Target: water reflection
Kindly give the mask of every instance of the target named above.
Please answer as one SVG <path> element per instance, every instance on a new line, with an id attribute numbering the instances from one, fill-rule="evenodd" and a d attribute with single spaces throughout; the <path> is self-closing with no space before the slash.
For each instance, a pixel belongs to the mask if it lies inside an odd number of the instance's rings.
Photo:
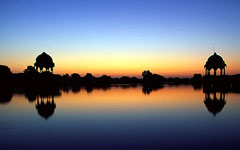
<path id="1" fill-rule="evenodd" d="M 72 87 L 66 87 L 63 89 L 53 89 L 39 90 L 29 89 L 14 91 L 13 95 L 11 91 L 0 92 L 0 100 L 9 102 L 12 99 L 7 105 L 0 105 L 0 138 L 2 149 L 12 148 L 19 149 L 45 149 L 49 148 L 56 149 L 117 149 L 122 146 L 125 149 L 179 149 L 196 149 L 196 147 L 201 149 L 228 148 L 236 148 L 239 144 L 240 134 L 239 130 L 240 120 L 238 116 L 240 103 L 239 99 L 240 95 L 217 90 L 203 91 L 196 90 L 191 86 L 178 86 L 164 85 L 164 87 L 148 87 L 125 85 L 115 85 L 110 87 L 92 87 L 91 93 L 84 87 L 79 87 L 80 90 L 75 91 Z M 213 120 L 211 116 L 221 113 L 221 115 Z M 44 138 L 44 144 L 35 145 Z"/>
<path id="2" fill-rule="evenodd" d="M 29 102 L 33 102 L 36 101 L 38 94 L 38 92 L 34 90 L 28 90 L 24 92 L 25 97 L 27 98 Z"/>
<path id="3" fill-rule="evenodd" d="M 152 91 L 156 91 L 161 89 L 165 87 L 162 85 L 158 85 L 160 86 L 153 86 L 155 87 L 149 86 L 143 86 L 142 89 L 143 94 L 145 94 L 149 95 Z"/>
<path id="4" fill-rule="evenodd" d="M 52 116 L 56 107 L 56 105 L 54 101 L 54 96 L 52 95 L 51 97 L 50 95 L 45 97 L 40 97 L 40 101 L 39 98 L 39 96 L 37 96 L 37 101 L 36 108 L 38 112 L 39 115 L 46 119 L 47 119 L 51 116 Z"/>
<path id="5" fill-rule="evenodd" d="M 47 88 L 43 90 L 37 89 L 24 89 L 20 90 L 18 89 L 12 90 L 8 89 L 0 90 L 0 104 L 8 104 L 11 100 L 14 94 L 24 95 L 29 102 L 32 103 L 36 101 L 37 99 L 36 107 L 38 114 L 44 118 L 47 119 L 51 116 L 52 116 L 56 107 L 56 105 L 54 101 L 54 97 L 62 96 L 61 95 L 60 89 L 56 88 L 57 89 L 49 89 Z"/>
<path id="6" fill-rule="evenodd" d="M 54 101 L 54 97 L 59 96 L 61 96 L 60 90 L 58 89 L 50 89 L 46 90 L 42 90 L 35 92 L 37 91 L 31 91 L 33 92 L 29 95 L 32 95 L 37 94 L 35 95 L 37 100 L 36 108 L 38 112 L 39 115 L 47 120 L 50 116 L 52 116 L 56 107 L 56 105 Z"/>
<path id="7" fill-rule="evenodd" d="M 205 98 L 204 103 L 206 106 L 209 112 L 213 114 L 215 116 L 216 114 L 221 112 L 223 108 L 226 103 L 225 97 L 225 93 L 221 92 L 217 92 L 209 93 L 211 92 L 206 92 L 205 94 Z"/>
<path id="8" fill-rule="evenodd" d="M 203 87 L 203 91 L 205 95 L 204 103 L 207 108 L 207 110 L 215 116 L 221 112 L 226 104 L 226 100 L 225 95 L 227 93 L 233 93 L 234 89 L 234 88 L 226 86 L 218 86 L 210 84 L 205 84 Z"/>
<path id="9" fill-rule="evenodd" d="M 140 88 L 143 95 L 134 96 L 136 100 L 137 99 L 142 99 L 144 95 L 157 95 L 161 97 L 157 91 L 161 90 L 166 88 L 175 87 L 180 90 L 182 87 L 166 85 L 155 86 L 153 87 L 148 86 L 128 85 L 113 85 L 111 86 L 107 86 L 101 87 L 103 86 L 96 87 L 90 86 L 84 87 L 78 86 L 68 87 L 64 87 L 60 89 L 46 89 L 42 90 L 36 89 L 29 89 L 13 91 L 8 89 L 2 90 L 0 92 L 0 104 L 6 104 L 10 102 L 14 93 L 23 94 L 27 99 L 30 103 L 37 101 L 35 106 L 37 110 L 38 114 L 47 120 L 51 116 L 53 115 L 56 108 L 56 104 L 54 100 L 55 96 L 61 96 L 61 93 L 71 94 L 71 92 L 75 94 L 78 93 L 81 95 L 80 91 L 84 91 L 88 93 L 92 93 L 96 90 L 111 91 L 105 94 L 105 98 L 111 96 L 112 90 L 118 88 L 123 89 L 120 94 L 122 94 L 124 89 L 133 89 L 137 88 L 134 93 Z M 223 90 L 209 87 L 205 87 L 201 89 L 205 95 L 204 102 L 203 102 L 209 112 L 215 115 L 221 112 L 226 104 L 226 97 L 225 99 L 226 89 Z M 173 95 L 167 95 L 165 90 L 162 96 L 166 95 L 165 99 L 170 99 L 167 103 L 172 103 L 182 96 L 177 91 L 173 91 L 176 96 L 172 99 Z M 193 86 L 194 91 L 198 88 L 197 92 L 201 86 Z M 189 93 L 184 93 L 186 97 Z M 151 93 L 154 91 L 155 94 Z M 194 98 L 194 95 L 191 96 Z M 129 97 L 131 97 L 132 93 Z M 134 103 L 138 103 L 137 101 Z"/>
<path id="10" fill-rule="evenodd" d="M 12 98 L 13 93 L 12 92 L 10 89 L 3 89 L 5 90 L 1 89 L 0 92 L 0 104 L 6 104 L 10 102 Z"/>

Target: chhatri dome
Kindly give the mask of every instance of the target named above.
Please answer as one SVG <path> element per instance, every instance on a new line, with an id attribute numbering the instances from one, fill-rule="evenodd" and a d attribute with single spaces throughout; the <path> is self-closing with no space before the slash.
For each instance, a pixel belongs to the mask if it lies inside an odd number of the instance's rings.
<path id="1" fill-rule="evenodd" d="M 215 53 L 213 55 L 209 57 L 205 65 L 204 66 L 205 70 L 206 70 L 205 74 L 208 75 L 210 75 L 210 72 L 213 68 L 214 72 L 214 75 L 216 75 L 216 72 L 219 68 L 220 70 L 220 75 L 223 75 L 223 72 L 221 71 L 224 71 L 224 76 L 225 74 L 225 67 L 227 66 L 224 61 L 223 58 Z"/>
<path id="2" fill-rule="evenodd" d="M 34 68 L 35 66 L 37 71 L 39 67 L 41 72 L 42 71 L 44 67 L 46 70 L 47 71 L 49 71 L 50 68 L 52 72 L 53 71 L 53 67 L 55 67 L 55 64 L 54 64 L 52 59 L 51 56 L 50 56 L 44 52 L 43 53 L 39 55 L 36 59 L 36 62 L 34 64 Z"/>

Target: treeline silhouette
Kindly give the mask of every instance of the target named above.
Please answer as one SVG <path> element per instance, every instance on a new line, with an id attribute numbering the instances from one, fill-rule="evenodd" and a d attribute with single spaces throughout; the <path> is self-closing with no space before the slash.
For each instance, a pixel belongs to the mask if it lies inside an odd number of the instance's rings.
<path id="1" fill-rule="evenodd" d="M 228 76 L 230 75 L 218 76 L 203 76 L 200 74 L 194 74 L 192 78 L 167 78 L 161 75 L 156 74 L 152 73 L 148 70 L 142 71 L 142 78 L 124 76 L 120 77 L 112 77 L 107 75 L 103 75 L 99 77 L 95 77 L 90 73 L 85 74 L 87 75 L 82 76 L 76 73 L 70 74 L 72 75 L 66 74 L 62 75 L 56 74 L 52 74 L 54 73 L 48 71 L 44 71 L 38 72 L 33 66 L 29 66 L 21 73 L 12 73 L 9 67 L 0 64 L 0 83 L 1 81 L 0 89 L 16 88 L 45 89 L 64 87 L 71 86 L 77 89 L 81 86 L 87 87 L 85 88 L 90 89 L 93 87 L 107 87 L 113 84 L 129 84 L 133 85 L 135 84 L 139 84 L 143 85 L 147 89 L 161 88 L 165 84 L 172 84 L 176 85 L 185 84 L 192 84 L 195 89 L 200 89 L 203 87 L 209 89 L 217 90 L 218 88 L 223 89 L 224 87 L 224 92 L 232 91 L 236 91 L 236 92 L 240 91 L 240 75 L 234 75 Z"/>
<path id="2" fill-rule="evenodd" d="M 54 74 L 48 71 L 44 71 L 38 72 L 33 66 L 29 66 L 21 73 L 12 73 L 9 67 L 0 65 L 0 104 L 6 104 L 10 102 L 14 93 L 23 94 L 27 98 L 29 102 L 33 102 L 37 101 L 36 108 L 40 116 L 46 119 L 53 115 L 56 104 L 54 101 L 54 97 L 61 96 L 60 88 L 64 92 L 72 91 L 72 92 L 76 93 L 84 90 L 90 93 L 95 89 L 107 90 L 114 86 L 120 87 L 122 88 L 137 87 L 138 85 L 142 85 L 142 92 L 145 94 L 149 94 L 154 91 L 164 88 L 164 84 L 178 85 L 185 84 L 189 84 L 193 85 L 194 89 L 197 90 L 203 89 L 203 93 L 205 93 L 205 97 L 204 102 L 209 112 L 215 116 L 216 114 L 220 113 L 226 103 L 225 94 L 231 92 L 240 93 L 240 75 L 235 75 L 213 76 L 209 75 L 203 76 L 200 74 L 194 74 L 192 78 L 167 78 L 161 75 L 156 74 L 152 73 L 148 70 L 142 71 L 142 78 L 124 76 L 117 78 L 113 78 L 107 75 L 103 75 L 100 77 L 95 77 L 90 73 L 85 74 L 87 75 L 81 76 L 76 73 L 70 75 L 66 74 L 64 75 Z M 215 96 L 219 93 L 220 96 Z M 48 101 L 44 101 L 45 98 Z"/>
<path id="3" fill-rule="evenodd" d="M 72 75 L 67 74 L 63 75 L 55 74 L 49 71 L 39 72 L 33 67 L 29 66 L 21 73 L 12 73 L 9 67 L 0 65 L 0 75 L 1 87 L 8 88 L 6 87 L 21 88 L 45 88 L 65 86 L 107 86 L 113 84 L 142 84 L 148 86 L 160 86 L 165 83 L 170 84 L 189 84 L 195 82 L 195 80 L 199 81 L 203 79 L 201 75 L 196 76 L 196 75 L 192 78 L 166 78 L 160 75 L 152 73 L 148 70 L 142 72 L 142 78 L 124 76 L 120 77 L 116 77 L 114 78 L 110 76 L 106 75 L 102 75 L 101 77 L 95 77 L 90 73 L 85 74 L 87 75 L 81 76 L 76 73 L 70 74 Z"/>

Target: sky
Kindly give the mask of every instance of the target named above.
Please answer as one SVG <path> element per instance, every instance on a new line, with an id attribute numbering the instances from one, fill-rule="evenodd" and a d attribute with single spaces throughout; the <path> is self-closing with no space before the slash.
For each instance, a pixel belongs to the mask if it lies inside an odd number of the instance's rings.
<path id="1" fill-rule="evenodd" d="M 199 73 L 204 74 L 204 65 L 209 57 L 215 52 L 222 56 L 227 65 L 226 74 L 233 74 L 240 73 L 240 0 L 0 0 L 0 64 L 6 65 L 15 73 L 22 72 L 29 65 L 33 65 L 37 56 L 43 52 L 45 52 L 51 56 L 55 64 L 54 73 L 63 74 L 79 73 L 82 76 L 89 72 L 96 76 L 105 74 L 113 76 L 141 76 L 142 71 L 146 70 L 166 76 L 171 76 L 190 77 L 195 73 Z"/>

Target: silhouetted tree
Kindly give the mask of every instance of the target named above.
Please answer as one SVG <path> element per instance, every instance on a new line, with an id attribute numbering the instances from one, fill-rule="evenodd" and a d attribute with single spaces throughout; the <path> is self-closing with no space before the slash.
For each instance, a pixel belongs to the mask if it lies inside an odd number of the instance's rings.
<path id="1" fill-rule="evenodd" d="M 153 74 L 152 76 L 152 80 L 158 83 L 163 83 L 165 79 L 163 76 L 157 74 Z"/>
<path id="2" fill-rule="evenodd" d="M 91 73 L 87 73 L 84 77 L 83 79 L 84 81 L 85 86 L 86 84 L 90 85 L 94 84 L 95 78 Z"/>
<path id="3" fill-rule="evenodd" d="M 70 76 L 67 74 L 66 74 L 62 76 L 63 85 L 66 86 L 68 86 L 70 83 Z M 64 87 L 64 92 L 66 89 L 66 93 L 68 91 L 68 87 Z"/>
<path id="4" fill-rule="evenodd" d="M 97 82 L 96 80 L 97 84 L 103 85 L 107 85 L 111 84 L 112 80 L 112 78 L 111 77 L 106 75 L 102 75 L 101 77 L 97 78 Z"/>
<path id="5" fill-rule="evenodd" d="M 75 80 L 79 80 L 81 77 L 79 74 L 75 73 L 74 72 L 71 76 L 72 79 Z"/>
<path id="6" fill-rule="evenodd" d="M 165 79 L 163 76 L 157 74 L 153 74 L 148 70 L 146 70 L 142 72 L 143 80 L 143 82 L 144 84 L 155 85 L 164 83 Z"/>
<path id="7" fill-rule="evenodd" d="M 10 69 L 9 68 L 9 67 L 2 65 L 0 65 L 0 76 L 3 77 L 8 77 L 12 75 L 12 73 Z"/>
<path id="8" fill-rule="evenodd" d="M 202 88 L 203 78 L 201 74 L 194 74 L 193 78 L 192 79 L 192 83 L 195 90 L 200 90 Z"/>
<path id="9" fill-rule="evenodd" d="M 79 85 L 81 80 L 81 76 L 79 74 L 75 73 L 73 73 L 70 78 L 71 84 L 74 85 Z"/>
<path id="10" fill-rule="evenodd" d="M 84 78 L 89 79 L 93 79 L 94 78 L 92 74 L 91 73 L 87 73 Z"/>
<path id="11" fill-rule="evenodd" d="M 0 65 L 0 83 L 1 83 L 0 87 L 3 87 L 10 86 L 12 78 L 12 73 L 10 69 L 6 66 L 2 65 Z"/>
<path id="12" fill-rule="evenodd" d="M 146 81 L 146 80 L 150 80 L 152 76 L 152 73 L 148 70 L 146 70 L 142 72 L 143 79 Z"/>

